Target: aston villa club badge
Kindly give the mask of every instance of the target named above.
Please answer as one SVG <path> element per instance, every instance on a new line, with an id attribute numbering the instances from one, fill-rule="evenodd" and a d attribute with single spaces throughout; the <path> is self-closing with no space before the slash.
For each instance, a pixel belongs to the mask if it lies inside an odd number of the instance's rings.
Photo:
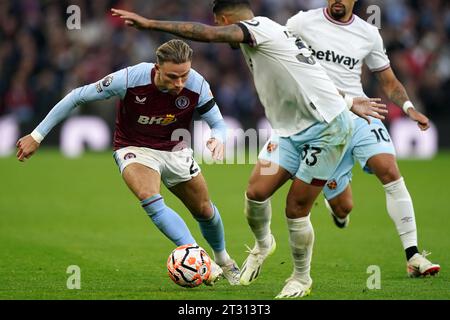
<path id="1" fill-rule="evenodd" d="M 180 96 L 175 100 L 175 104 L 177 108 L 182 110 L 188 108 L 190 104 L 190 101 L 188 97 L 184 96 Z"/>

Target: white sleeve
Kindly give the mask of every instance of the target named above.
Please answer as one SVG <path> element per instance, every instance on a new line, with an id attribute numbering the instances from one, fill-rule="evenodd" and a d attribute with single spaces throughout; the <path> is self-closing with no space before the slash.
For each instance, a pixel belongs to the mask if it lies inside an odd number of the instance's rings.
<path id="1" fill-rule="evenodd" d="M 374 44 L 372 49 L 368 56 L 365 58 L 365 62 L 369 69 L 374 72 L 382 71 L 390 67 L 390 61 L 386 53 L 381 35 L 379 33 L 377 29 L 374 33 L 374 38 L 373 42 Z"/>
<path id="2" fill-rule="evenodd" d="M 298 37 L 302 38 L 301 34 L 302 28 L 302 20 L 303 11 L 301 11 L 296 14 L 296 15 L 293 16 L 287 21 L 286 26 L 289 32 L 296 37 Z"/>
<path id="3" fill-rule="evenodd" d="M 243 30 L 244 34 L 244 39 L 246 39 L 246 43 L 250 45 L 251 47 L 255 47 L 260 45 L 270 40 L 270 38 L 261 26 L 261 22 L 255 19 L 251 20 L 240 21 L 237 25 Z"/>

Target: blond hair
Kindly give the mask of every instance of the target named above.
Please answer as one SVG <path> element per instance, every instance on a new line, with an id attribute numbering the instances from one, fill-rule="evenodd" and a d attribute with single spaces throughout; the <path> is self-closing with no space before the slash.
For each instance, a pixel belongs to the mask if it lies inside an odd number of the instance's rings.
<path id="1" fill-rule="evenodd" d="M 156 53 L 157 59 L 157 63 L 161 65 L 166 62 L 172 62 L 176 64 L 181 64 L 187 62 L 192 61 L 193 51 L 187 43 L 181 40 L 177 39 L 173 39 L 163 44 L 157 49 Z"/>

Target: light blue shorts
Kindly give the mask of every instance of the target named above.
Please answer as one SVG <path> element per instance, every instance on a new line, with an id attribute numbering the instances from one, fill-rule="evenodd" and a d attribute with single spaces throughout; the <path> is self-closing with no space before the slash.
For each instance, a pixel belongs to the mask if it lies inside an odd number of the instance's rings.
<path id="1" fill-rule="evenodd" d="M 280 137 L 274 134 L 269 139 L 259 154 L 259 159 L 275 163 L 286 170 L 292 175 L 306 183 L 318 186 L 324 186 L 330 178 L 341 160 L 350 143 L 353 124 L 349 113 L 346 109 L 329 124 L 324 122 L 319 122 L 297 134 L 287 137 Z"/>
<path id="2" fill-rule="evenodd" d="M 358 118 L 354 120 L 354 131 L 350 145 L 338 167 L 329 181 L 323 191 L 326 199 L 332 199 L 339 195 L 346 189 L 352 178 L 352 168 L 357 160 L 365 172 L 372 173 L 367 166 L 367 161 L 372 157 L 379 154 L 391 154 L 395 156 L 395 149 L 389 134 L 382 121 L 372 117 L 370 126 L 365 119 Z"/>

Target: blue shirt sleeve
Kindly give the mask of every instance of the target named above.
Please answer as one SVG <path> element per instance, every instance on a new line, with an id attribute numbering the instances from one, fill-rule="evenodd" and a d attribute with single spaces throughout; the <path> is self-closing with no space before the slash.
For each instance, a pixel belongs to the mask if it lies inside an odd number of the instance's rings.
<path id="1" fill-rule="evenodd" d="M 227 133 L 227 127 L 225 122 L 217 105 L 218 104 L 214 104 L 214 107 L 207 112 L 201 115 L 202 119 L 207 122 L 207 123 L 211 129 L 211 137 L 219 140 L 224 144 L 226 143 Z"/>
<path id="2" fill-rule="evenodd" d="M 155 64 L 151 63 L 141 63 L 136 65 L 128 67 L 127 69 L 128 73 L 127 86 L 129 88 L 134 88 L 134 87 L 147 85 L 153 82 L 153 79 L 151 79 L 151 72 Z"/>
<path id="3" fill-rule="evenodd" d="M 227 129 L 225 121 L 224 121 L 219 108 L 216 103 L 208 82 L 202 78 L 199 101 L 196 109 L 200 115 L 202 120 L 204 120 L 208 124 L 211 129 L 211 137 L 217 139 L 225 144 L 227 135 Z"/>
<path id="4" fill-rule="evenodd" d="M 52 128 L 69 115 L 72 110 L 77 106 L 90 102 L 107 99 L 117 95 L 120 99 L 124 98 L 127 90 L 128 78 L 128 69 L 123 69 L 107 76 L 96 83 L 91 84 L 75 89 L 67 95 L 57 104 L 53 108 L 39 125 L 35 129 L 43 138 L 50 132 Z"/>
<path id="5" fill-rule="evenodd" d="M 210 87 L 209 83 L 205 80 L 204 79 L 200 91 L 200 95 L 197 108 L 201 108 L 206 104 L 211 101 L 214 97 L 210 88 Z"/>

